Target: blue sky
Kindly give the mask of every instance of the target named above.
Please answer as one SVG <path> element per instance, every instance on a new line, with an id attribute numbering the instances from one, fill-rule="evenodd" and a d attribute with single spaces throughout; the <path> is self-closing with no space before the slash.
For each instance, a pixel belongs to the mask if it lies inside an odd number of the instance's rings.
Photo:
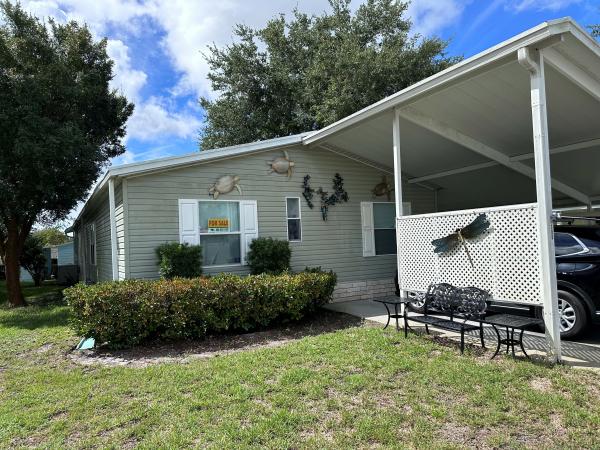
<path id="1" fill-rule="evenodd" d="M 60 21 L 74 19 L 86 22 L 97 37 L 108 37 L 108 52 L 115 61 L 116 76 L 113 84 L 135 103 L 137 109 L 128 124 L 127 153 L 113 160 L 114 165 L 197 151 L 203 113 L 197 102 L 199 96 L 215 97 L 206 78 L 207 66 L 201 54 L 212 41 L 221 46 L 231 42 L 231 29 L 236 22 L 261 27 L 269 18 L 281 13 L 290 13 L 295 5 L 308 13 L 318 13 L 328 8 L 327 0 L 262 0 L 254 1 L 230 0 L 92 0 L 36 0 L 22 2 L 25 7 L 40 17 L 52 16 Z M 600 0 L 414 0 L 408 9 L 416 31 L 425 35 L 435 34 L 451 40 L 448 54 L 470 56 L 546 20 L 570 15 L 582 25 L 600 22 Z M 353 8 L 361 2 L 353 0 Z"/>

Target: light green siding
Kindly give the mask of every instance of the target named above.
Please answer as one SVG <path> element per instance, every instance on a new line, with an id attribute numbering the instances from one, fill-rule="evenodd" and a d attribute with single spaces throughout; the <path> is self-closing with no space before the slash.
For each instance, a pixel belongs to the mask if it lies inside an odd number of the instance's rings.
<path id="1" fill-rule="evenodd" d="M 105 281 L 112 280 L 112 266 L 111 243 L 110 220 L 110 210 L 108 194 L 108 189 L 105 189 L 88 207 L 89 210 L 84 213 L 76 232 L 78 262 L 80 269 L 80 278 L 84 281 Z M 92 223 L 95 223 L 96 241 L 96 266 L 87 264 L 85 252 L 88 250 L 83 248 L 81 236 L 87 226 Z M 119 240 L 119 233 L 124 246 L 125 233 L 123 216 L 122 185 L 120 184 L 115 187 L 117 235 Z M 83 265 L 87 265 L 84 271 Z"/>
<path id="2" fill-rule="evenodd" d="M 396 255 L 368 257 L 362 257 L 362 242 L 360 201 L 385 201 L 381 197 L 374 199 L 371 192 L 374 186 L 381 181 L 382 171 L 325 150 L 299 147 L 287 150 L 291 159 L 296 163 L 293 176 L 288 179 L 286 175 L 269 174 L 267 162 L 283 154 L 278 150 L 258 153 L 156 173 L 128 178 L 125 201 L 127 206 L 127 267 L 130 278 L 156 278 L 158 274 L 154 249 L 163 242 L 179 240 L 178 199 L 209 199 L 208 189 L 215 180 L 225 174 L 239 175 L 243 194 L 234 191 L 219 198 L 230 200 L 257 200 L 259 235 L 282 239 L 287 238 L 285 197 L 289 196 L 301 198 L 303 242 L 292 242 L 292 270 L 301 270 L 308 266 L 321 266 L 335 271 L 341 281 L 381 279 L 393 277 L 396 266 Z M 351 201 L 330 207 L 328 221 L 322 221 L 318 195 L 314 196 L 315 207 L 311 211 L 302 197 L 302 181 L 306 174 L 311 175 L 311 186 L 315 189 L 322 186 L 324 190 L 332 192 L 332 179 L 337 171 L 342 177 Z M 404 201 L 411 202 L 413 214 L 432 212 L 435 207 L 434 192 L 408 183 L 404 188 Z M 205 269 L 205 274 L 225 271 L 247 273 L 247 267 Z"/>

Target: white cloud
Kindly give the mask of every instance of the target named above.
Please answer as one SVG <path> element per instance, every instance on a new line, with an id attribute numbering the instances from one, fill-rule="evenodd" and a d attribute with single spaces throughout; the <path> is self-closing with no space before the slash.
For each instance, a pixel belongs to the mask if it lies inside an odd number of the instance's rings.
<path id="1" fill-rule="evenodd" d="M 218 2 L 211 0 L 141 0 L 63 0 L 59 2 L 51 0 L 33 0 L 25 3 L 26 7 L 37 14 L 78 20 L 86 22 L 96 35 L 104 35 L 109 24 L 115 24 L 125 31 L 135 32 L 141 18 L 151 19 L 164 30 L 165 34 L 160 44 L 152 43 L 148 45 L 160 45 L 169 58 L 173 67 L 180 75 L 178 82 L 171 90 L 174 95 L 212 95 L 210 84 L 207 79 L 208 65 L 202 55 L 212 43 L 222 46 L 232 43 L 232 28 L 238 22 L 254 27 L 264 26 L 265 22 L 280 13 L 290 14 L 295 6 L 304 12 L 318 14 L 330 8 L 326 0 L 281 0 L 274 2 L 267 0 L 249 2 L 240 0 L 222 0 Z M 457 20 L 470 0 L 412 0 L 408 12 L 413 21 L 415 31 L 424 35 L 435 33 Z M 145 83 L 143 72 L 135 71 L 124 62 L 129 58 L 126 53 L 121 60 L 125 63 L 117 71 L 124 92 L 131 92 Z M 360 4 L 360 0 L 353 0 L 352 4 L 355 9 Z M 117 44 L 113 44 L 113 51 L 118 52 Z"/>
<path id="2" fill-rule="evenodd" d="M 414 27 L 414 31 L 426 36 L 436 33 L 458 20 L 462 14 L 466 5 L 470 1 L 450 0 L 414 0 L 409 6 L 407 11 L 413 22 Z"/>
<path id="3" fill-rule="evenodd" d="M 170 137 L 187 138 L 193 138 L 197 136 L 201 125 L 199 118 L 195 115 L 184 112 L 174 112 L 169 110 L 163 99 L 156 97 L 150 97 L 148 100 L 137 105 L 135 110 L 127 125 L 127 134 L 128 138 L 135 138 L 144 141 L 148 141 L 162 139 Z"/>
<path id="4" fill-rule="evenodd" d="M 112 159 L 111 166 L 114 166 L 133 163 L 143 161 L 166 157 L 173 156 L 172 149 L 171 145 L 163 145 L 165 146 L 153 147 L 148 150 L 140 152 L 133 152 L 128 150 L 123 154 L 117 157 Z"/>
<path id="5" fill-rule="evenodd" d="M 533 10 L 542 11 L 547 10 L 556 12 L 571 5 L 581 3 L 581 0 L 512 0 L 507 2 L 506 8 L 518 12 L 522 12 L 526 10 Z"/>
<path id="6" fill-rule="evenodd" d="M 138 101 L 140 97 L 140 90 L 146 84 L 147 78 L 147 74 L 142 71 L 134 69 L 131 65 L 131 60 L 129 54 L 129 48 L 120 40 L 108 40 L 107 45 L 107 51 L 108 55 L 115 63 L 114 70 L 115 76 L 111 82 L 112 86 L 118 89 L 131 101 Z"/>

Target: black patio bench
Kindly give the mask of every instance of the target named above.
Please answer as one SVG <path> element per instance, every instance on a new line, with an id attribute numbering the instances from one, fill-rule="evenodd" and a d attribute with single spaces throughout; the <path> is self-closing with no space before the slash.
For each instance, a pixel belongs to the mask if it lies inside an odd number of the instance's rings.
<path id="1" fill-rule="evenodd" d="M 427 334 L 430 326 L 460 333 L 461 337 L 460 347 L 461 353 L 464 353 L 464 338 L 465 332 L 478 330 L 482 346 L 485 349 L 483 325 L 482 320 L 485 316 L 488 303 L 491 297 L 488 291 L 474 287 L 456 287 L 447 283 L 430 284 L 424 298 L 423 313 L 404 314 L 404 322 L 405 338 L 408 333 L 408 321 L 424 324 Z M 479 324 L 466 323 L 474 320 Z"/>

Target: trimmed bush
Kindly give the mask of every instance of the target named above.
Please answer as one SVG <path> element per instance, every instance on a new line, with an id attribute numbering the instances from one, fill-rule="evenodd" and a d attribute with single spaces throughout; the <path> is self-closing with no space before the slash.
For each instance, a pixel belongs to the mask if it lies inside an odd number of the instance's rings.
<path id="1" fill-rule="evenodd" d="M 262 237 L 253 240 L 250 245 L 248 254 L 246 259 L 252 274 L 260 274 L 264 273 L 271 274 L 280 274 L 289 270 L 290 266 L 291 250 L 288 241 Z"/>
<path id="2" fill-rule="evenodd" d="M 208 278 L 161 280 L 129 280 L 117 282 L 109 282 L 88 286 L 79 284 L 64 291 L 65 298 L 73 310 L 72 326 L 78 335 L 95 338 L 100 345 L 104 343 L 113 348 L 120 348 L 134 345 L 151 338 L 173 339 L 186 338 L 200 338 L 208 334 L 221 333 L 229 331 L 247 331 L 266 327 L 275 323 L 298 320 L 330 300 L 336 283 L 336 276 L 331 273 L 302 273 L 297 274 L 242 276 L 223 274 Z"/>
<path id="3" fill-rule="evenodd" d="M 159 272 L 161 278 L 170 279 L 177 277 L 190 278 L 199 277 L 202 273 L 202 251 L 201 246 L 197 245 L 180 244 L 175 242 L 161 244 L 156 249 L 156 254 L 158 258 Z"/>

